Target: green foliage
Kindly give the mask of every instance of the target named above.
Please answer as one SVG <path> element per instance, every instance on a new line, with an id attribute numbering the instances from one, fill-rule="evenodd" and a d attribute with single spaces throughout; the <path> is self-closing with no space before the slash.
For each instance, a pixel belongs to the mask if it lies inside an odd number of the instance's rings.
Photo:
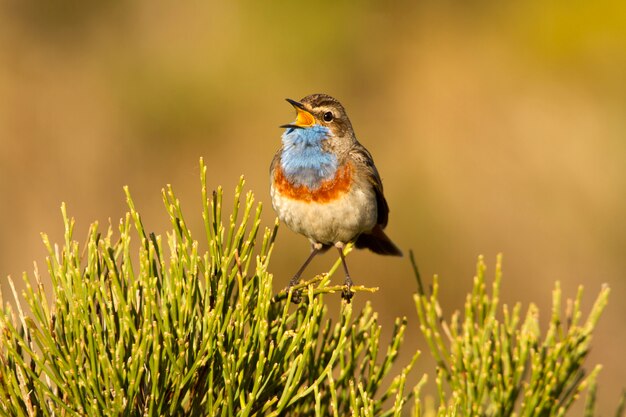
<path id="1" fill-rule="evenodd" d="M 162 194 L 173 228 L 164 238 L 147 233 L 127 191 L 129 211 L 115 232 L 110 225 L 103 235 L 93 223 L 84 247 L 73 239 L 74 222 L 62 207 L 66 237 L 62 247 L 53 246 L 44 235 L 49 254 L 47 265 L 54 298 L 48 301 L 39 272 L 35 270 L 33 288 L 24 274 L 26 288 L 21 298 L 11 280 L 15 308 L 1 300 L 0 319 L 0 416 L 98 416 L 102 415 L 149 416 L 189 415 L 194 416 L 398 416 L 412 408 L 414 416 L 562 416 L 585 388 L 591 386 L 586 414 L 592 416 L 597 367 L 587 376 L 582 369 L 593 329 L 607 300 L 608 289 L 603 289 L 586 321 L 581 321 L 580 303 L 582 291 L 568 307 L 564 323 L 561 314 L 561 294 L 557 284 L 551 321 L 546 337 L 540 337 L 537 308 L 531 305 L 524 319 L 520 315 L 520 306 L 502 308 L 503 319 L 498 319 L 499 261 L 491 295 L 486 294 L 484 263 L 480 260 L 472 294 L 468 296 L 463 317 L 457 312 L 447 322 L 438 304 L 438 279 L 427 296 L 418 275 L 419 290 L 415 298 L 421 329 L 437 362 L 438 408 L 423 402 L 419 392 L 426 382 L 425 374 L 411 391 L 404 388 L 419 351 L 405 368 L 393 367 L 406 330 L 406 319 L 397 319 L 391 342 L 383 347 L 376 314 L 368 303 L 361 312 L 353 312 L 351 304 L 342 303 L 339 322 L 333 323 L 327 316 L 324 295 L 342 290 L 329 284 L 339 262 L 328 273 L 301 284 L 305 298 L 299 306 L 291 303 L 291 293 L 273 294 L 272 275 L 268 269 L 277 227 L 260 231 L 261 204 L 255 204 L 252 194 L 242 195 L 243 181 L 237 186 L 233 207 L 227 221 L 222 221 L 222 191 L 207 194 L 205 166 L 201 163 L 204 237 L 196 241 L 185 223 L 180 204 L 169 186 Z"/>
<path id="2" fill-rule="evenodd" d="M 592 332 L 608 300 L 609 288 L 603 287 L 587 319 L 583 322 L 580 308 L 583 291 L 580 287 L 575 301 L 568 300 L 565 318 L 561 312 L 561 291 L 558 281 L 553 292 L 552 315 L 546 335 L 542 339 L 539 324 L 539 310 L 532 303 L 522 319 L 520 303 L 509 309 L 507 305 L 502 306 L 502 319 L 498 319 L 499 293 L 501 278 L 501 257 L 497 262 L 491 296 L 486 290 L 484 261 L 479 259 L 472 293 L 467 296 L 464 313 L 455 312 L 449 321 L 444 318 L 438 300 L 439 284 L 435 276 L 431 295 L 426 295 L 422 289 L 415 297 L 421 330 L 437 363 L 437 382 L 439 401 L 437 416 L 563 416 L 584 389 L 592 385 L 585 412 L 587 416 L 593 415 L 595 396 L 595 379 L 601 367 L 597 365 L 588 375 L 582 366 L 589 351 Z"/>
<path id="3" fill-rule="evenodd" d="M 289 302 L 290 295 L 273 299 L 272 276 L 267 270 L 277 228 L 264 230 L 258 254 L 254 250 L 259 230 L 261 207 L 249 192 L 241 208 L 242 180 L 237 188 L 233 210 L 225 226 L 222 222 L 222 190 L 207 196 L 204 165 L 202 168 L 202 194 L 207 250 L 202 254 L 183 218 L 181 207 L 170 187 L 162 194 L 174 229 L 166 236 L 167 254 L 162 237 L 147 234 L 127 190 L 130 211 L 120 224 L 118 238 L 110 227 L 103 236 L 94 223 L 83 248 L 73 238 L 74 221 L 63 212 L 66 229 L 64 246 L 60 250 L 43 237 L 49 251 L 48 268 L 54 294 L 51 306 L 47 300 L 39 274 L 35 271 L 35 289 L 26 278 L 25 298 L 33 317 L 26 315 L 13 286 L 18 313 L 7 306 L 0 315 L 0 414 L 9 416 L 62 415 L 150 415 L 238 416 L 255 415 L 345 415 L 356 409 L 359 415 L 398 415 L 409 394 L 404 394 L 405 378 L 412 364 L 398 374 L 384 391 L 380 386 L 396 357 L 406 326 L 405 320 L 397 320 L 393 340 L 379 362 L 380 328 L 370 305 L 354 315 L 351 305 L 343 304 L 339 324 L 327 319 L 323 293 L 334 270 L 320 279 L 315 297 L 312 285 L 303 303 L 295 307 Z M 139 257 L 134 260 L 131 239 L 138 239 Z"/>

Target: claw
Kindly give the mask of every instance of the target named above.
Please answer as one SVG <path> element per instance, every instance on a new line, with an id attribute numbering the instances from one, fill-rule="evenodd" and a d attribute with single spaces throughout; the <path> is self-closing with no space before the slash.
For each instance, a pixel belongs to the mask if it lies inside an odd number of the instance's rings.
<path id="1" fill-rule="evenodd" d="M 343 288 L 342 293 L 342 299 L 344 299 L 349 305 L 351 302 L 351 300 L 355 292 L 351 290 L 351 284 L 346 283 Z"/>
<path id="2" fill-rule="evenodd" d="M 302 290 L 300 289 L 292 289 L 290 285 L 286 290 L 287 292 L 291 292 L 291 303 L 296 304 L 296 305 L 301 303 L 302 297 Z"/>

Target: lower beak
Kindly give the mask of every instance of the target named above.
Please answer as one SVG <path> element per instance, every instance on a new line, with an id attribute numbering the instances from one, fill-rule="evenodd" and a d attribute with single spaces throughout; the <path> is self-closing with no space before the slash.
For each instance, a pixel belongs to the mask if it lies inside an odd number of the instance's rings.
<path id="1" fill-rule="evenodd" d="M 315 119 L 311 113 L 307 111 L 301 103 L 297 101 L 290 99 L 286 99 L 296 110 L 296 121 L 293 123 L 280 126 L 282 128 L 305 128 L 313 126 L 315 123 Z"/>

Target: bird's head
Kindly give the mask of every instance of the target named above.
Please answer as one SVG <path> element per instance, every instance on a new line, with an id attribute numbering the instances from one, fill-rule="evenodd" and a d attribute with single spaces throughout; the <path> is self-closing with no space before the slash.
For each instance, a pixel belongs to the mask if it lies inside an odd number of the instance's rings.
<path id="1" fill-rule="evenodd" d="M 312 94 L 298 101 L 286 99 L 296 109 L 296 120 L 292 123 L 280 126 L 287 129 L 286 135 L 295 135 L 303 140 L 319 140 L 330 139 L 330 142 L 339 142 L 348 143 L 355 139 L 350 121 L 343 107 L 340 102 L 332 97 L 325 94 Z M 333 147 L 342 143 L 328 143 Z"/>

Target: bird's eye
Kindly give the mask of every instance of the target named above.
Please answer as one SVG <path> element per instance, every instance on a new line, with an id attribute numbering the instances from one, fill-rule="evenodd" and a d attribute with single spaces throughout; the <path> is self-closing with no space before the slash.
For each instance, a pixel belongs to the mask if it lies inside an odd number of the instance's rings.
<path id="1" fill-rule="evenodd" d="M 323 114 L 323 120 L 326 122 L 330 122 L 332 121 L 334 117 L 332 112 L 328 111 Z"/>

